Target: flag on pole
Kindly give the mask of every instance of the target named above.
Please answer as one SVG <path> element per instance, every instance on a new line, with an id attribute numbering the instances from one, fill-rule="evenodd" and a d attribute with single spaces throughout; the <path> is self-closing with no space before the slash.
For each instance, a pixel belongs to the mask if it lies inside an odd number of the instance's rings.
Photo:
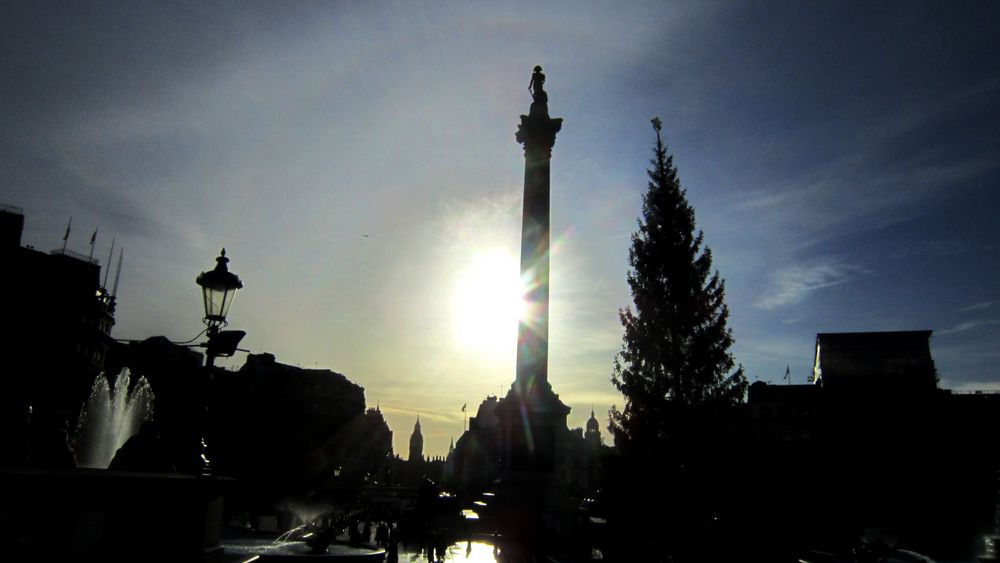
<path id="1" fill-rule="evenodd" d="M 462 412 L 466 412 L 467 402 L 465 405 L 464 403 L 461 409 Z"/>
<path id="2" fill-rule="evenodd" d="M 97 233 L 97 229 L 95 229 L 90 241 L 90 253 L 87 260 L 91 260 L 93 257 L 94 247 L 96 240 Z"/>
<path id="3" fill-rule="evenodd" d="M 67 241 L 71 228 L 72 217 L 70 217 L 64 234 L 63 241 Z"/>
<path id="4" fill-rule="evenodd" d="M 786 372 L 783 379 L 788 380 L 790 383 L 790 367 L 787 363 L 786 366 Z"/>

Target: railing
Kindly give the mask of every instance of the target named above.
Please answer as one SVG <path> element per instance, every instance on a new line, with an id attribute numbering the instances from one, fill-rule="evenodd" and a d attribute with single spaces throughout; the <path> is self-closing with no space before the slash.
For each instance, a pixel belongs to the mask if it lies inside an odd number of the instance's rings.
<path id="1" fill-rule="evenodd" d="M 99 260 L 89 256 L 66 249 L 51 250 L 50 255 L 64 255 L 90 264 L 99 265 Z"/>
<path id="2" fill-rule="evenodd" d="M 986 395 L 990 396 L 995 395 L 1000 395 L 1000 390 L 990 389 L 992 390 L 950 390 L 951 394 L 956 395 Z"/>

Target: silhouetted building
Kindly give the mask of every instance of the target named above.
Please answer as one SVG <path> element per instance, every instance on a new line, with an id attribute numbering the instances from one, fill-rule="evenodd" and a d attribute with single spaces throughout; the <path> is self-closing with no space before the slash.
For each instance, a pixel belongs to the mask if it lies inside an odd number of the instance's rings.
<path id="1" fill-rule="evenodd" d="M 494 489 L 497 481 L 503 474 L 502 458 L 503 454 L 502 435 L 502 426 L 496 412 L 500 402 L 497 397 L 490 395 L 480 404 L 475 416 L 469 418 L 469 429 L 456 442 L 446 461 L 446 467 L 450 466 L 453 486 L 457 490 L 471 496 Z M 554 438 L 558 456 L 552 471 L 556 483 L 574 495 L 586 496 L 599 489 L 604 474 L 602 460 L 613 449 L 601 443 L 599 424 L 593 412 L 587 423 L 587 433 L 582 428 L 558 430 Z"/>
<path id="2" fill-rule="evenodd" d="M 597 423 L 593 415 L 588 421 L 586 433 L 583 428 L 566 429 L 559 438 L 561 456 L 556 471 L 572 497 L 581 498 L 592 497 L 603 484 L 605 458 L 612 454 L 613 449 L 601 443 L 599 430 L 595 431 L 592 423 Z"/>
<path id="3" fill-rule="evenodd" d="M 900 332 L 818 334 L 813 385 L 769 385 L 759 381 L 750 386 L 748 398 L 753 424 L 748 460 L 751 504 L 756 508 L 755 531 L 761 539 L 771 534 L 813 544 L 844 547 L 867 530 L 876 530 L 917 551 L 969 554 L 977 550 L 977 540 L 992 526 L 1000 451 L 984 445 L 994 442 L 993 432 L 1000 424 L 1000 394 L 958 394 L 937 388 L 937 376 L 930 350 L 931 331 Z"/>
<path id="4" fill-rule="evenodd" d="M 600 429 L 600 425 L 592 408 L 591 416 L 586 423 L 586 430 L 582 434 L 581 447 L 570 450 L 570 464 L 568 479 L 573 487 L 573 492 L 581 496 L 592 496 L 603 484 L 605 470 L 604 465 L 604 459 L 611 454 L 611 449 L 603 444 Z"/>
<path id="5" fill-rule="evenodd" d="M 455 469 L 456 459 L 454 438 L 452 438 L 449 445 L 449 449 L 445 459 L 440 482 L 444 485 L 453 488 L 455 481 Z"/>
<path id="6" fill-rule="evenodd" d="M 822 333 L 817 335 L 814 365 L 814 381 L 833 393 L 842 390 L 851 393 L 863 388 L 867 393 L 887 392 L 892 393 L 933 393 L 937 386 L 937 374 L 930 350 L 929 342 L 932 330 L 912 331 L 854 333 Z"/>
<path id="7" fill-rule="evenodd" d="M 412 433 L 409 442 L 409 452 L 408 461 L 412 463 L 423 462 L 423 437 L 421 431 L 420 423 L 418 415 L 413 432 Z"/>
<path id="8" fill-rule="evenodd" d="M 345 461 L 341 466 L 343 475 L 339 480 L 354 480 L 354 484 L 376 485 L 389 483 L 392 479 L 391 475 L 393 455 L 392 444 L 392 433 L 379 407 L 366 409 L 364 416 L 355 419 L 328 443 L 336 449 L 327 452 L 335 459 Z"/>
<path id="9" fill-rule="evenodd" d="M 599 423 L 595 416 L 593 409 L 592 410 L 591 415 L 586 424 L 586 430 L 584 437 L 589 447 L 596 450 L 602 443 L 599 425 Z"/>
<path id="10" fill-rule="evenodd" d="M 819 385 L 771 385 L 758 381 L 749 386 L 748 399 L 754 423 L 754 440 L 757 447 L 769 448 L 777 444 L 789 444 L 811 441 L 819 420 L 821 406 L 820 402 L 822 389 Z"/>
<path id="11" fill-rule="evenodd" d="M 409 439 L 408 457 L 405 461 L 398 457 L 393 461 L 393 483 L 407 487 L 417 487 L 426 477 L 436 482 L 440 479 L 444 463 L 435 463 L 433 459 L 425 459 L 423 452 L 423 439 L 420 422 L 418 416 L 412 433 Z"/>
<path id="12" fill-rule="evenodd" d="M 6 435 L 0 436 L 0 455 L 10 456 L 20 448 L 10 442 L 20 440 L 10 429 L 21 429 L 26 425 L 28 406 L 32 407 L 32 418 L 35 424 L 73 425 L 96 376 L 102 371 L 108 347 L 113 343 L 110 332 L 114 324 L 115 299 L 100 283 L 101 270 L 97 260 L 65 249 L 55 250 L 48 254 L 20 245 L 25 216 L 19 208 L 0 205 L 0 262 L 5 272 L 0 287 L 7 298 L 5 324 L 8 328 L 3 339 L 6 376 L 0 406 L 0 423 Z"/>
<path id="13" fill-rule="evenodd" d="M 24 222 L 23 211 L 19 208 L 12 206 L 4 205 L 0 205 L 0 248 L 7 249 L 20 248 Z"/>
<path id="14" fill-rule="evenodd" d="M 501 438 L 501 428 L 496 412 L 499 402 L 497 397 L 490 395 L 480 404 L 475 415 L 469 419 L 469 428 L 456 442 L 453 457 L 455 487 L 459 491 L 472 494 L 482 492 L 491 489 L 495 480 L 500 476 Z"/>
<path id="15" fill-rule="evenodd" d="M 365 410 L 364 389 L 341 374 L 325 369 L 306 369 L 277 362 L 272 354 L 249 354 L 246 362 L 237 373 L 217 369 L 214 375 L 214 397 L 211 408 L 214 431 L 209 443 L 214 453 L 213 464 L 219 474 L 235 476 L 252 485 L 255 493 L 265 496 L 314 491 L 338 483 L 340 487 L 350 482 L 357 485 L 379 473 L 391 451 L 391 433 L 378 409 Z"/>

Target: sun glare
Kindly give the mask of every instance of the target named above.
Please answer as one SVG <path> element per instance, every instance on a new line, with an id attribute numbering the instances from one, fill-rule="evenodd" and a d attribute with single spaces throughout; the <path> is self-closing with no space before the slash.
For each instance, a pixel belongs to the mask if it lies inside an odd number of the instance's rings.
<path id="1" fill-rule="evenodd" d="M 523 299 L 524 292 L 520 279 L 518 261 L 508 253 L 498 250 L 477 254 L 457 279 L 453 297 L 453 317 L 457 339 L 462 345 L 473 347 L 479 351 L 495 353 L 514 352 L 518 321 L 527 308 Z"/>

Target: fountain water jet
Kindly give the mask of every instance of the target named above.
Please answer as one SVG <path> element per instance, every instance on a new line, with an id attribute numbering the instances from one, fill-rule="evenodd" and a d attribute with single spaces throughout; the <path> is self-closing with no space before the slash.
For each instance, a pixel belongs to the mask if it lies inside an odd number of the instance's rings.
<path id="1" fill-rule="evenodd" d="M 129 368 L 123 368 L 115 380 L 113 389 L 106 375 L 100 374 L 95 378 L 90 395 L 80 414 L 74 437 L 78 466 L 93 468 L 108 468 L 117 450 L 132 436 L 136 434 L 142 422 L 153 419 L 153 391 L 145 377 L 140 377 L 133 387 Z"/>

